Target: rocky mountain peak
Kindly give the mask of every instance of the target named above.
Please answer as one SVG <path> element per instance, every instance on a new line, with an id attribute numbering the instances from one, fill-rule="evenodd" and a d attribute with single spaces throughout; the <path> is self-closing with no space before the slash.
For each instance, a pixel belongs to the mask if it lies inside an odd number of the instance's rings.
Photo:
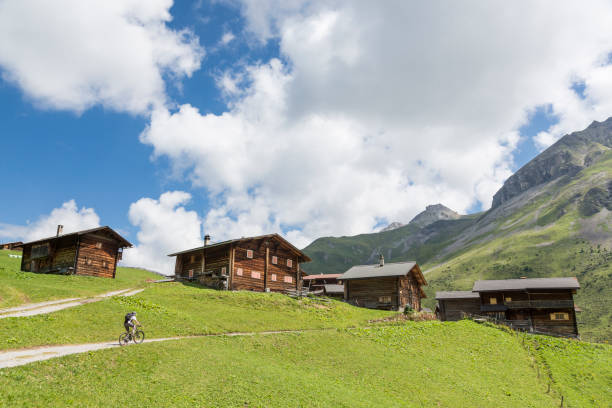
<path id="1" fill-rule="evenodd" d="M 409 224 L 415 224 L 422 228 L 437 221 L 441 220 L 445 220 L 456 219 L 460 218 L 460 214 L 441 204 L 436 204 L 434 205 L 428 205 L 425 210 L 417 215 L 411 220 Z"/>
<path id="2" fill-rule="evenodd" d="M 602 122 L 595 121 L 584 130 L 565 135 L 543 152 L 526 164 L 508 179 L 497 193 L 493 196 L 492 208 L 497 207 L 531 188 L 554 180 L 566 175 L 573 176 L 584 168 L 593 164 L 603 151 L 612 148 L 612 117 Z"/>

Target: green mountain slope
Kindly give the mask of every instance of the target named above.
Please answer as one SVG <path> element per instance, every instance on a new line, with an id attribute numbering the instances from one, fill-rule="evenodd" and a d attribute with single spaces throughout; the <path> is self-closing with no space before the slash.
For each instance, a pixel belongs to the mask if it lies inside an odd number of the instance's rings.
<path id="1" fill-rule="evenodd" d="M 318 239 L 303 250 L 314 260 L 306 268 L 308 272 L 342 272 L 354 264 L 373 263 L 380 252 L 390 261 L 415 260 L 421 264 L 429 282 L 426 305 L 432 308 L 434 291 L 470 289 L 475 279 L 499 279 L 521 277 L 577 276 L 582 286 L 576 298 L 577 304 L 584 310 L 579 315 L 580 330 L 583 337 L 596 340 L 612 340 L 612 312 L 609 305 L 612 301 L 612 118 L 602 123 L 594 123 L 583 131 L 567 135 L 515 173 L 498 192 L 492 208 L 486 212 L 463 217 L 453 220 L 441 220 L 422 227 L 411 224 L 391 231 L 348 237 Z"/>

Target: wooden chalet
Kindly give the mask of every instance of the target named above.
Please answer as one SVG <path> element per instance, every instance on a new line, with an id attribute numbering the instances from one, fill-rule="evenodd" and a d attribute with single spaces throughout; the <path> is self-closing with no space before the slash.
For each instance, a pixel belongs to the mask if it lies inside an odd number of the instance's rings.
<path id="1" fill-rule="evenodd" d="M 58 226 L 56 236 L 42 239 L 22 244 L 23 252 L 20 270 L 41 273 L 51 273 L 85 275 L 111 278 L 115 278 L 117 262 L 122 258 L 122 249 L 133 245 L 108 226 L 100 227 L 66 234 L 62 234 L 63 226 Z"/>
<path id="2" fill-rule="evenodd" d="M 181 281 L 192 281 L 215 289 L 283 292 L 289 290 L 300 290 L 302 286 L 302 274 L 300 270 L 300 263 L 309 262 L 310 258 L 278 234 L 269 234 L 260 236 L 236 239 L 210 244 L 208 235 L 203 246 L 167 255 L 176 257 L 175 268 L 175 279 Z"/>
<path id="3" fill-rule="evenodd" d="M 9 242 L 0 244 L 0 250 L 15 250 L 19 251 L 23 249 L 22 248 L 23 242 L 19 241 L 15 241 L 17 242 Z"/>
<path id="4" fill-rule="evenodd" d="M 376 309 L 399 310 L 409 307 L 417 311 L 421 311 L 421 299 L 427 297 L 421 287 L 428 284 L 416 262 L 385 263 L 381 254 L 379 264 L 354 266 L 337 278 L 344 283 L 344 299 L 350 303 L 359 306 Z"/>
<path id="5" fill-rule="evenodd" d="M 490 318 L 514 328 L 537 333 L 571 337 L 578 337 L 578 331 L 576 317 L 576 308 L 572 297 L 580 287 L 576 277 L 564 277 L 562 278 L 545 278 L 493 280 L 482 280 L 476 281 L 471 292 L 437 292 L 439 316 L 441 320 L 456 320 L 463 315 L 478 315 Z"/>

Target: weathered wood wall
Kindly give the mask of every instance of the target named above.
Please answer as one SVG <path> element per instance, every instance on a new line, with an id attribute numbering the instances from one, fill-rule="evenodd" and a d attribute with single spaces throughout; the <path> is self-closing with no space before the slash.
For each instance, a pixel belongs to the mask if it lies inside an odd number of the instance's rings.
<path id="1" fill-rule="evenodd" d="M 76 272 L 77 275 L 95 276 L 101 277 L 114 278 L 115 269 L 118 253 L 118 243 L 101 236 L 89 234 L 80 236 Z"/>
<path id="2" fill-rule="evenodd" d="M 25 246 L 22 255 L 22 270 L 26 271 L 44 273 L 60 272 L 67 273 L 69 268 L 74 268 L 74 263 L 76 251 L 76 246 L 75 239 L 71 237 L 68 239 L 62 239 L 38 243 L 35 245 L 45 244 L 49 244 L 49 254 L 47 257 L 32 259 L 32 245 Z"/>
<path id="3" fill-rule="evenodd" d="M 398 277 L 382 277 L 380 278 L 354 279 L 345 281 L 345 286 L 349 302 L 359 306 L 371 308 L 394 310 L 399 308 L 398 291 Z M 381 297 L 389 297 L 391 302 L 381 302 Z"/>
<path id="4" fill-rule="evenodd" d="M 440 309 L 440 320 L 445 321 L 456 321 L 462 319 L 462 313 L 473 314 L 480 314 L 480 298 L 469 298 L 467 299 L 439 299 L 438 302 Z"/>
<path id="5" fill-rule="evenodd" d="M 399 278 L 399 292 L 400 302 L 399 306 L 402 307 L 409 306 L 413 309 L 417 311 L 421 311 L 421 304 L 420 285 L 411 273 L 406 276 Z"/>

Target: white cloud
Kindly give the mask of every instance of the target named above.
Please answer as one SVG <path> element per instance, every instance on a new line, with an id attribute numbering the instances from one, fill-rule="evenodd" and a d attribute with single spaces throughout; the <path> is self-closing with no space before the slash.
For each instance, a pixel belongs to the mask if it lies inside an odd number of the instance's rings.
<path id="1" fill-rule="evenodd" d="M 224 33 L 220 41 L 221 46 L 222 45 L 226 45 L 233 41 L 235 39 L 235 35 L 230 31 Z"/>
<path id="2" fill-rule="evenodd" d="M 204 50 L 199 46 L 197 37 L 187 30 L 175 31 L 165 25 L 172 19 L 169 11 L 173 0 L 108 0 L 92 1 L 70 0 L 53 1 L 37 0 L 5 0 L 0 3 L 0 70 L 4 79 L 18 85 L 28 97 L 41 107 L 81 112 L 95 105 L 100 105 L 114 110 L 140 114 L 148 112 L 151 107 L 163 105 L 166 101 L 164 77 L 179 80 L 199 69 Z"/>
<path id="3" fill-rule="evenodd" d="M 79 208 L 74 200 L 69 200 L 60 207 L 54 209 L 48 214 L 40 216 L 39 219 L 26 225 L 18 225 L 0 224 L 0 238 L 7 240 L 21 240 L 26 242 L 49 237 L 56 234 L 58 225 L 64 225 L 63 233 L 68 233 L 93 228 L 100 226 L 100 220 L 94 209 L 83 207 Z"/>
<path id="4" fill-rule="evenodd" d="M 137 235 L 138 243 L 135 247 L 125 250 L 122 261 L 123 265 L 142 267 L 168 274 L 174 274 L 174 259 L 167 256 L 170 252 L 178 251 L 202 245 L 201 236 L 201 220 L 195 211 L 187 211 L 184 206 L 191 200 L 191 194 L 181 191 L 164 192 L 158 199 L 142 198 L 130 206 L 129 215 L 130 222 L 140 229 Z"/>
<path id="5" fill-rule="evenodd" d="M 224 73 L 216 83 L 229 99 L 228 111 L 220 115 L 202 113 L 187 103 L 174 112 L 158 109 L 140 139 L 154 147 L 155 154 L 169 157 L 176 171 L 186 172 L 196 187 L 206 187 L 217 206 L 205 216 L 205 229 L 223 237 L 282 230 L 300 246 L 321 235 L 371 232 L 381 219 L 406 221 L 428 204 L 440 202 L 463 212 L 479 201 L 488 208 L 493 194 L 510 174 L 511 154 L 519 139 L 518 130 L 536 106 L 551 104 L 564 123 L 577 124 L 610 113 L 609 77 L 600 62 L 612 49 L 612 4 L 597 0 L 586 5 L 573 2 L 399 2 L 344 1 L 280 2 L 273 0 L 242 3 L 249 30 L 262 42 L 277 36 L 286 65 L 277 59 Z M 587 101 L 581 101 L 569 87 L 576 78 L 585 78 Z M 574 106 L 581 106 L 580 115 L 574 113 Z M 555 139 L 560 130 L 550 129 Z"/>

